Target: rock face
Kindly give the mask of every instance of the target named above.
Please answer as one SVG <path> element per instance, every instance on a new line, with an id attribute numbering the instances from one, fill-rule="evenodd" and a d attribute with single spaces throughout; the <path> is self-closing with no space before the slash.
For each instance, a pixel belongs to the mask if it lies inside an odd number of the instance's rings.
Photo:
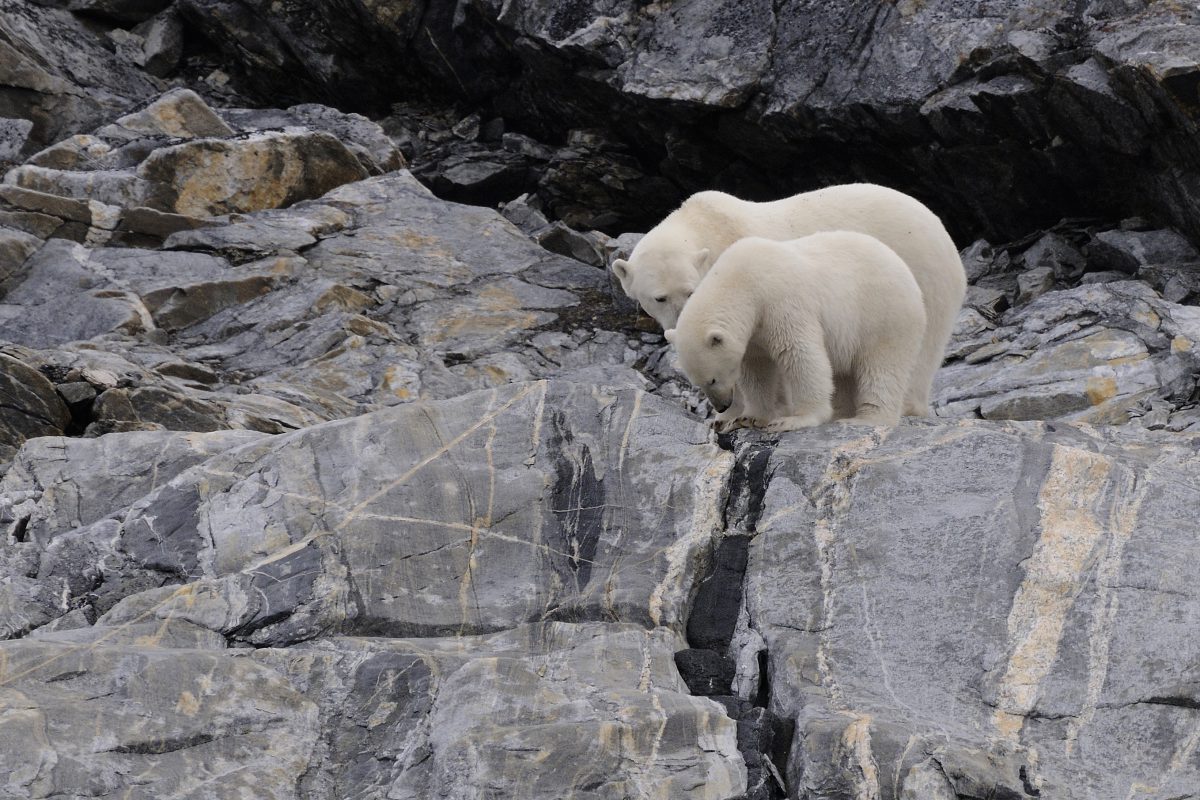
<path id="1" fill-rule="evenodd" d="M 772 710 L 797 722 L 788 770 L 792 797 L 1062 797 L 1185 796 L 1200 778 L 1194 751 L 1189 674 L 1196 659 L 1186 634 L 1196 598 L 1178 555 L 1193 548 L 1184 519 L 1195 500 L 1193 442 L 1168 437 L 1126 437 L 1105 431 L 967 422 L 879 431 L 836 429 L 786 439 L 771 449 L 754 512 L 742 521 L 757 533 L 750 546 L 744 613 L 749 648 L 766 648 L 768 669 L 745 680 L 771 682 Z M 922 575 L 917 586 L 902 576 Z"/>
<path id="2" fill-rule="evenodd" d="M 863 177 L 915 192 L 932 203 L 957 232 L 1008 239 L 1057 221 L 1063 210 L 1113 217 L 1139 213 L 1199 236 L 1194 109 L 1196 10 L 1185 3 L 1102 2 L 1049 5 L 1019 0 L 980 5 L 953 0 L 885 4 L 693 0 L 681 3 L 513 2 L 409 3 L 398 10 L 367 4 L 356 16 L 340 13 L 340 3 L 322 2 L 276 12 L 266 24 L 266 4 L 250 0 L 186 0 L 187 17 L 239 64 L 247 84 L 272 101 L 345 96 L 374 109 L 405 96 L 394 77 L 424 73 L 484 110 L 545 138 L 564 140 L 570 130 L 600 129 L 627 148 L 631 175 L 661 172 L 673 190 L 648 197 L 641 185 L 610 182 L 608 205 L 618 212 L 641 204 L 646 223 L 661 217 L 684 194 L 713 186 L 772 196 Z M 596 216 L 596 182 L 584 178 L 566 189 Z"/>
<path id="3" fill-rule="evenodd" d="M 29 711 L 0 728 L 6 753 L 27 756 L 8 784 L 9 792 L 127 791 L 129 765 L 138 764 L 138 785 L 187 793 L 204 784 L 223 797 L 245 787 L 248 774 L 263 772 L 258 792 L 281 797 L 376 792 L 419 798 L 437 792 L 473 797 L 482 785 L 511 786 L 529 797 L 623 796 L 735 797 L 746 785 L 734 723 L 715 702 L 688 694 L 671 657 L 680 648 L 689 595 L 721 524 L 721 492 L 731 456 L 710 442 L 705 427 L 666 402 L 637 391 L 545 382 L 513 385 L 431 405 L 408 405 L 280 437 L 215 434 L 128 433 L 91 441 L 39 439 L 5 478 L 0 495 L 22 499 L 3 514 L 11 532 L 4 559 L 34 558 L 33 574 L 10 587 L 0 628 L 12 635 L 37 627 L 32 636 L 7 646 L 1 685 Z M 137 463 L 154 453 L 157 480 L 126 485 L 95 473 Z M 193 749 L 203 766 L 181 775 L 162 755 Z M 83 719 L 108 721 L 99 740 L 82 735 Z M 131 439 L 122 450 L 101 446 L 122 436 Z M 84 623 L 46 626 L 72 613 Z M 41 607 L 21 606 L 20 596 L 43 599 Z M 79 779 L 62 771 L 62 763 L 78 764 Z M 77 577 L 80 563 L 105 565 Z M 253 655 L 227 648 L 255 644 Z M 202 452 L 226 451 L 196 463 Z M 173 703 L 165 717 L 152 710 Z"/>
<path id="4" fill-rule="evenodd" d="M 1 0 L 0 5 L 0 164 L 29 154 L 49 144 L 109 120 L 162 90 L 163 85 L 94 36 L 84 23 L 61 7 L 68 4 L 34 3 L 21 0 Z"/>
<path id="5" fill-rule="evenodd" d="M 59 0 L 13 6 L 0 0 L 0 573 L 0 798 L 147 797 L 883 800 L 1186 798 L 1199 786 L 1194 582 L 1200 261 L 1195 244 L 1194 12 L 1177 3 L 925 3 L 679 2 L 270 3 L 248 0 Z M 715 437 L 704 398 L 679 375 L 662 337 L 613 285 L 605 266 L 683 193 L 703 186 L 769 197 L 853 176 L 915 189 L 962 232 L 970 289 L 936 385 L 935 417 L 880 430 L 837 424 L 778 437 L 750 431 Z M 463 105 L 416 93 L 448 85 Z M 403 98 L 379 121 L 358 114 Z M 257 108 L 238 95 L 249 86 L 270 102 Z"/>

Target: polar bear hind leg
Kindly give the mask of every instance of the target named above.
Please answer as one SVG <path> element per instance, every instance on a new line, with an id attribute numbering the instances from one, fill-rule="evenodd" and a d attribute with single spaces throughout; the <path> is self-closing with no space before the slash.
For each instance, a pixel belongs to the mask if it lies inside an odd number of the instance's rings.
<path id="1" fill-rule="evenodd" d="M 855 424 L 896 425 L 902 413 L 924 416 L 928 413 L 927 384 L 912 380 L 920 352 L 909 337 L 900 336 L 888 342 L 882 342 L 868 353 L 861 354 L 856 372 L 856 412 L 848 421 Z M 924 411 L 910 412 L 915 386 L 926 386 Z"/>

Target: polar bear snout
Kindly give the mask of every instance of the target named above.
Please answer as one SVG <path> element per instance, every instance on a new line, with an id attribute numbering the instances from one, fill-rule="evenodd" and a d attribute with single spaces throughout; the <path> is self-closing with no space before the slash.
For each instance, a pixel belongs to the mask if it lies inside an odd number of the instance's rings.
<path id="1" fill-rule="evenodd" d="M 722 413 L 728 410 L 732 404 L 732 391 L 724 392 L 712 387 L 704 387 L 704 392 L 710 403 L 717 413 Z"/>

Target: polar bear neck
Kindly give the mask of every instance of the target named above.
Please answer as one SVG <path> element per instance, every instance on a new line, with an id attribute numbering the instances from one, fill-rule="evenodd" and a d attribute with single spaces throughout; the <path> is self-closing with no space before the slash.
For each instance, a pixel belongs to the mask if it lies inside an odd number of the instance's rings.
<path id="1" fill-rule="evenodd" d="M 707 191 L 692 195 L 671 217 L 681 222 L 689 234 L 690 244 L 696 249 L 708 248 L 714 258 L 735 242 L 751 233 L 742 207 L 747 202 L 730 195 L 714 191 Z"/>

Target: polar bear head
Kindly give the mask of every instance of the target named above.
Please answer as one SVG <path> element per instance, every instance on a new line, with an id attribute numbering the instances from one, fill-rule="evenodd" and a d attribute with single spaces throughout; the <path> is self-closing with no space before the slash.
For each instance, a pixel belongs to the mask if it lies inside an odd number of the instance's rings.
<path id="1" fill-rule="evenodd" d="M 675 326 L 684 305 L 709 265 L 711 252 L 707 249 L 691 250 L 670 246 L 655 246 L 644 239 L 635 249 L 628 260 L 616 259 L 611 268 L 620 281 L 623 290 L 666 330 Z"/>
<path id="2" fill-rule="evenodd" d="M 691 383 L 701 389 L 717 412 L 723 412 L 729 408 L 733 401 L 734 390 L 737 384 L 746 347 L 745 342 L 740 342 L 732 332 L 718 325 L 703 326 L 703 320 L 696 319 L 696 315 L 686 315 L 681 318 L 679 327 L 665 331 L 666 339 L 676 347 L 679 367 Z"/>

